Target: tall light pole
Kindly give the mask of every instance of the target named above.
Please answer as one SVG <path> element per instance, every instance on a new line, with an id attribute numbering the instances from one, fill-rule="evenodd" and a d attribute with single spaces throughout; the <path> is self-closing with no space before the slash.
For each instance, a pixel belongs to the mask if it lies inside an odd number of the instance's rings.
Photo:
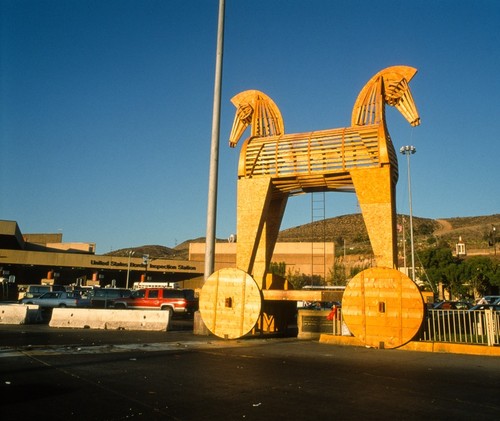
<path id="1" fill-rule="evenodd" d="M 491 233 L 492 235 L 492 241 L 494 250 L 494 254 L 496 257 L 496 225 L 495 227 L 493 224 Z"/>
<path id="2" fill-rule="evenodd" d="M 407 159 L 408 183 L 409 207 L 410 229 L 411 254 L 412 274 L 412 279 L 415 283 L 415 270 L 414 247 L 413 229 L 412 210 L 412 205 L 411 182 L 410 160 L 410 156 L 416 152 L 416 147 L 409 145 L 400 148 L 400 152 L 405 155 L 406 155 Z"/>
<path id="3" fill-rule="evenodd" d="M 130 269 L 131 257 L 135 252 L 131 250 L 129 250 L 128 253 L 128 261 L 127 272 L 126 283 L 126 287 L 128 290 L 129 281 Z"/>
<path id="4" fill-rule="evenodd" d="M 217 40 L 216 64 L 213 109 L 211 148 L 209 182 L 207 213 L 207 223 L 205 247 L 205 265 L 204 276 L 205 280 L 212 274 L 214 269 L 215 251 L 216 220 L 217 200 L 218 165 L 219 151 L 220 118 L 221 96 L 222 71 L 223 55 L 224 26 L 225 4 L 225 0 L 219 0 L 218 31 Z"/>

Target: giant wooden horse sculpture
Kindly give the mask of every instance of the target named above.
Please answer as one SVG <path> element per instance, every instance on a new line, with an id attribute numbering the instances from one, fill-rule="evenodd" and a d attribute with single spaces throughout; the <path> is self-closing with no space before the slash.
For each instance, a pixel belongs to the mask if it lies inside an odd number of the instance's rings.
<path id="1" fill-rule="evenodd" d="M 393 66 L 380 71 L 362 89 L 354 105 L 350 127 L 291 134 L 285 134 L 282 116 L 276 104 L 262 92 L 255 90 L 245 91 L 233 97 L 232 101 L 237 109 L 230 137 L 230 146 L 235 147 L 247 127 L 251 127 L 250 137 L 245 140 L 241 149 L 238 172 L 237 215 L 237 267 L 251 275 L 260 288 L 264 288 L 265 277 L 277 238 L 288 197 L 305 192 L 326 191 L 354 191 L 357 196 L 373 250 L 377 265 L 392 268 L 397 265 L 396 236 L 395 188 L 398 177 L 397 157 L 386 126 L 385 115 L 385 104 L 396 107 L 412 126 L 420 125 L 420 120 L 408 84 L 417 70 L 407 66 Z"/>

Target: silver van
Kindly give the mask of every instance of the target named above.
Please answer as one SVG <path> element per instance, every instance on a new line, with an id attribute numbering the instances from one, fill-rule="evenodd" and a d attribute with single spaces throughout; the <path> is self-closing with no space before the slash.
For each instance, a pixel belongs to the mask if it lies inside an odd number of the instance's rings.
<path id="1" fill-rule="evenodd" d="M 18 299 L 19 301 L 25 298 L 37 298 L 43 294 L 47 292 L 54 291 L 67 291 L 63 285 L 46 285 L 36 284 L 34 285 L 20 285 L 18 288 Z"/>
<path id="2" fill-rule="evenodd" d="M 118 288 L 96 288 L 91 292 L 90 305 L 93 308 L 113 308 L 115 300 L 117 299 L 130 297 L 132 292 L 130 289 Z"/>

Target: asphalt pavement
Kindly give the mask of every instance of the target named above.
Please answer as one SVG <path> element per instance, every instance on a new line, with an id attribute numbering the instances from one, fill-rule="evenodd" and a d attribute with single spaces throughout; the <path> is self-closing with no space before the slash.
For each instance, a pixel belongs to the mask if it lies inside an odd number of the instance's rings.
<path id="1" fill-rule="evenodd" d="M 115 331 L 51 328 L 46 325 L 0 325 L 0 420 L 28 419 L 32 417 L 54 420 L 113 420 L 136 419 L 161 420 L 295 420 L 328 419 L 349 420 L 368 419 L 425 420 L 498 418 L 500 411 L 500 360 L 496 357 L 426 353 L 330 345 L 293 338 L 246 338 L 235 340 L 224 340 L 211 336 L 194 336 L 190 321 L 176 321 L 169 332 Z"/>

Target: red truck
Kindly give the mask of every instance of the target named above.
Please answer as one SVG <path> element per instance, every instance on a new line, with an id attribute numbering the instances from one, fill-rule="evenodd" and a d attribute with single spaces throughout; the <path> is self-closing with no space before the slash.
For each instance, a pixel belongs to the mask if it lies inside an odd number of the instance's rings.
<path id="1" fill-rule="evenodd" d="M 162 310 L 169 311 L 171 317 L 173 314 L 192 315 L 198 310 L 198 301 L 195 295 L 194 290 L 190 289 L 156 288 L 147 288 L 134 291 L 130 297 L 118 298 L 114 301 L 114 308 L 119 309 L 143 309 Z"/>

